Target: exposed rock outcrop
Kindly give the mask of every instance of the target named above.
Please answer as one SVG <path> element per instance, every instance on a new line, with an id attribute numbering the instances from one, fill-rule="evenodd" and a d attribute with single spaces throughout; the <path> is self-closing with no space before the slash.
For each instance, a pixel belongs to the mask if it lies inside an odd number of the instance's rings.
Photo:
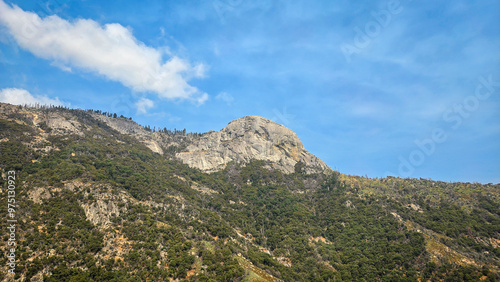
<path id="1" fill-rule="evenodd" d="M 241 162 L 247 162 L 253 159 L 269 161 L 273 168 L 279 169 L 285 173 L 290 173 L 294 172 L 295 164 L 300 161 L 305 164 L 305 171 L 309 173 L 314 172 L 322 171 L 330 169 L 324 162 L 304 149 L 303 144 L 292 130 L 265 118 L 256 116 L 247 116 L 230 122 L 227 127 L 218 132 L 211 131 L 205 134 L 188 146 L 184 152 L 177 153 L 176 156 L 185 163 L 192 167 L 200 169 L 207 172 L 213 172 L 223 169 L 230 161 Z"/>
<path id="2" fill-rule="evenodd" d="M 44 111 L 39 109 L 26 107 L 17 106 L 4 103 L 0 103 L 0 118 L 8 120 L 12 120 L 18 123 L 40 128 L 40 126 L 45 127 L 50 129 L 52 135 L 58 135 L 75 134 L 83 136 L 85 130 L 89 129 L 89 127 L 79 122 L 76 116 L 69 113 Z M 42 133 L 46 131 L 42 129 Z"/>
<path id="3" fill-rule="evenodd" d="M 115 130 L 123 134 L 132 135 L 139 140 L 144 144 L 152 151 L 159 154 L 163 155 L 163 151 L 158 141 L 154 139 L 154 134 L 145 130 L 142 126 L 131 120 L 124 118 L 113 118 L 102 115 L 101 114 L 93 113 L 92 116 L 97 119 L 102 121 Z"/>

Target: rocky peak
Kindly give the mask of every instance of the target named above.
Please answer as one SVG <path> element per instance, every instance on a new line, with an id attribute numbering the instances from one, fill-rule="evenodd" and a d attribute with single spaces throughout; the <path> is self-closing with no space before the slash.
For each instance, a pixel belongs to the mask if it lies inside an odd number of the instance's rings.
<path id="1" fill-rule="evenodd" d="M 241 162 L 247 162 L 253 159 L 269 161 L 273 167 L 279 169 L 285 173 L 290 173 L 294 172 L 295 164 L 300 161 L 305 164 L 306 172 L 316 172 L 326 170 L 330 168 L 322 161 L 304 149 L 303 144 L 294 132 L 284 126 L 262 117 L 256 116 L 247 116 L 230 122 L 225 128 L 218 132 L 212 131 L 205 134 L 187 147 L 185 151 L 177 154 L 177 157 L 190 166 L 209 172 L 220 170 L 224 168 L 226 164 L 232 161 Z"/>

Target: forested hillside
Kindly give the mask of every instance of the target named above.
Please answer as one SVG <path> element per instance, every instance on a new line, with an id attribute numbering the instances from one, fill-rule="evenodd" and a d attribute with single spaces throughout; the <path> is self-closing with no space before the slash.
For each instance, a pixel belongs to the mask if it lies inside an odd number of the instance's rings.
<path id="1" fill-rule="evenodd" d="M 159 132 L 142 133 L 141 137 L 117 131 L 91 111 L 50 108 L 37 109 L 0 104 L 0 162 L 1 174 L 0 213 L 3 217 L 2 254 L 9 254 L 7 223 L 9 185 L 16 185 L 15 214 L 16 219 L 15 274 L 8 274 L 8 255 L 2 256 L 0 278 L 28 281 L 343 281 L 500 281 L 500 184 L 450 183 L 421 179 L 384 178 L 376 179 L 345 175 L 335 171 L 306 172 L 303 162 L 297 162 L 293 173 L 286 174 L 267 161 L 231 162 L 222 170 L 208 174 L 184 164 L 174 156 L 195 139 L 204 135 L 164 129 Z M 159 149 L 151 150 L 148 134 L 155 134 Z M 15 182 L 9 182 L 9 171 L 15 172 Z M 109 118 L 126 121 L 124 117 Z"/>

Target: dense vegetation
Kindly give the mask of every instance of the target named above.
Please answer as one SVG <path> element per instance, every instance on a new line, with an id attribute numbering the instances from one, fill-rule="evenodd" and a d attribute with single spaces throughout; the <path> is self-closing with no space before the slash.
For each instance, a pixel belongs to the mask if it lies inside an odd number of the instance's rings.
<path id="1" fill-rule="evenodd" d="M 93 118 L 90 112 L 54 108 L 43 111 L 73 118 L 86 126 L 82 134 L 53 134 L 46 123 L 35 124 L 22 110 L 0 121 L 0 166 L 2 170 L 0 203 L 0 214 L 7 214 L 6 171 L 15 170 L 18 176 L 17 215 L 19 219 L 16 278 L 40 275 L 47 281 L 165 281 L 172 279 L 198 281 L 237 281 L 258 277 L 273 277 L 286 281 L 415 281 L 422 279 L 453 281 L 495 281 L 499 279 L 500 241 L 500 219 L 498 197 L 499 185 L 468 185 L 409 179 L 368 179 L 343 175 L 335 172 L 327 174 L 305 174 L 299 162 L 294 173 L 288 175 L 268 169 L 264 161 L 253 161 L 245 165 L 232 163 L 222 172 L 207 174 L 190 168 L 173 158 L 174 149 L 164 148 L 164 157 L 154 153 L 132 136 L 120 134 L 103 123 Z M 465 264 L 445 256 L 436 257 L 430 245 L 452 248 L 460 258 L 465 257 L 475 262 Z M 448 191 L 451 196 L 435 195 L 441 191 Z M 7 234 L 4 234 L 2 249 L 6 247 Z M 0 264 L 5 267 L 7 259 L 2 257 Z M 466 195 L 468 200 L 463 202 L 460 195 Z"/>

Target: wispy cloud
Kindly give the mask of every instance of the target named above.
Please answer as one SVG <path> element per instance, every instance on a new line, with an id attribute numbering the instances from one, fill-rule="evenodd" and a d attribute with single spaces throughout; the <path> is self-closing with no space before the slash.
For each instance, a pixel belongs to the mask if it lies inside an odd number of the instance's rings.
<path id="1" fill-rule="evenodd" d="M 137 112 L 139 114 L 145 114 L 149 111 L 147 110 L 154 107 L 154 104 L 152 100 L 145 98 L 143 98 L 136 102 Z"/>
<path id="2" fill-rule="evenodd" d="M 53 99 L 45 95 L 33 95 L 25 89 L 13 88 L 6 88 L 0 90 L 0 102 L 2 102 L 17 105 L 34 105 L 38 104 L 43 105 L 67 105 L 57 98 Z"/>
<path id="3" fill-rule="evenodd" d="M 231 105 L 234 100 L 234 97 L 231 95 L 225 92 L 220 92 L 215 98 L 224 102 L 228 105 Z"/>
<path id="4" fill-rule="evenodd" d="M 53 64 L 67 70 L 74 68 L 99 74 L 111 80 L 119 82 L 137 92 L 154 92 L 161 98 L 174 99 L 187 99 L 202 104 L 209 96 L 187 82 L 192 78 L 203 78 L 206 67 L 202 64 L 193 65 L 187 61 L 176 56 L 170 56 L 166 61 L 162 58 L 169 55 L 164 52 L 165 48 L 156 49 L 145 45 L 134 37 L 131 30 L 117 23 L 113 23 L 102 25 L 90 19 L 79 19 L 72 22 L 63 19 L 55 15 L 42 18 L 34 13 L 25 11 L 16 6 L 10 6 L 0 0 L 0 24 L 5 26 L 19 46 L 41 58 L 53 61 Z"/>

